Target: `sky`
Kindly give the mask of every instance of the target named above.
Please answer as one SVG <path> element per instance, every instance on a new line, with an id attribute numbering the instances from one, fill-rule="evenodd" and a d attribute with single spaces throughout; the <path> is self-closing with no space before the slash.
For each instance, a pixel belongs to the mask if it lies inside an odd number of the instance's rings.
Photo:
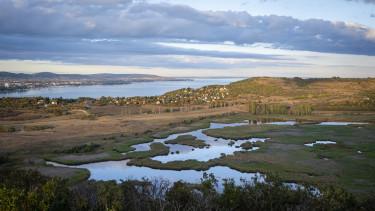
<path id="1" fill-rule="evenodd" d="M 21 72 L 26 73 L 45 72 L 90 74 L 95 73 L 142 73 L 166 76 L 241 77 L 264 76 L 295 77 L 375 77 L 375 0 L 209 0 L 0 0 L 0 71 Z"/>

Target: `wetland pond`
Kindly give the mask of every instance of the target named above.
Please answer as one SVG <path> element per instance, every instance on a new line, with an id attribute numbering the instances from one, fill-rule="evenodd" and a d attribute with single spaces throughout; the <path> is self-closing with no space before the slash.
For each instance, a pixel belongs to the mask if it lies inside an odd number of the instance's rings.
<path id="1" fill-rule="evenodd" d="M 142 144 L 133 145 L 134 151 L 149 151 L 151 143 L 161 143 L 169 147 L 169 154 L 160 156 L 151 157 L 151 159 L 162 163 L 166 163 L 174 161 L 178 161 L 195 160 L 204 162 L 221 157 L 221 156 L 232 155 L 236 152 L 243 151 L 254 151 L 260 148 L 254 146 L 245 150 L 241 145 L 248 142 L 252 144 L 259 142 L 266 142 L 268 138 L 253 138 L 241 140 L 235 140 L 211 137 L 203 133 L 207 129 L 220 129 L 226 127 L 236 127 L 254 124 L 254 122 L 245 120 L 244 122 L 227 124 L 221 123 L 211 123 L 209 128 L 196 130 L 184 133 L 173 134 L 163 139 L 155 139 L 151 142 Z M 130 179 L 135 180 L 150 179 L 148 180 L 159 179 L 167 180 L 173 183 L 180 180 L 190 183 L 199 183 L 204 173 L 215 175 L 219 182 L 219 188 L 223 179 L 233 179 L 236 184 L 240 184 L 242 180 L 249 182 L 264 182 L 265 175 L 258 173 L 247 173 L 238 171 L 225 166 L 214 166 L 205 171 L 189 170 L 171 170 L 155 169 L 147 167 L 137 166 L 128 166 L 129 159 L 120 161 L 111 161 L 92 163 L 74 166 L 69 166 L 47 161 L 47 164 L 59 167 L 84 168 L 90 170 L 90 179 L 99 180 L 114 180 L 118 181 Z M 191 146 L 176 144 L 166 144 L 167 141 L 176 139 L 181 136 L 186 136 L 188 135 L 194 137 L 204 142 L 207 146 L 200 148 L 195 148 Z M 298 124 L 293 121 L 260 123 L 258 120 L 255 124 L 293 125 Z M 311 140 L 312 144 L 306 144 L 306 146 L 312 147 L 316 144 L 336 144 L 336 142 L 328 141 Z M 349 123 L 341 122 L 325 124 L 323 122 L 317 124 L 324 126 L 338 125 L 340 126 L 354 124 L 366 124 L 364 123 Z M 292 183 L 285 183 L 292 187 L 297 187 Z"/>

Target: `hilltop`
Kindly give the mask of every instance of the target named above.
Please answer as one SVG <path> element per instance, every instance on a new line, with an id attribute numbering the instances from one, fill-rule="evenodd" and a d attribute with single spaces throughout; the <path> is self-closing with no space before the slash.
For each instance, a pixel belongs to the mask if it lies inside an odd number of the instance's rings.
<path id="1" fill-rule="evenodd" d="M 308 103 L 317 106 L 337 106 L 339 105 L 343 107 L 348 106 L 363 106 L 375 103 L 375 79 L 371 78 L 363 79 L 337 78 L 318 78 L 312 79 L 290 78 L 273 78 L 261 77 L 259 78 L 252 78 L 230 84 L 228 87 L 231 97 L 236 97 L 243 100 L 259 100 L 268 103 L 279 103 L 281 102 L 294 104 L 297 103 Z"/>

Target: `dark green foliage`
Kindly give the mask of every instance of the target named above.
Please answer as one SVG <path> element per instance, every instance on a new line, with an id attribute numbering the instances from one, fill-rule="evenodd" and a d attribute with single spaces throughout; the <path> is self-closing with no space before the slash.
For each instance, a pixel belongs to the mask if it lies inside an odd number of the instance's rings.
<path id="1" fill-rule="evenodd" d="M 13 210 L 40 210 L 44 211 L 51 210 L 70 210 L 69 202 L 71 199 L 68 188 L 65 182 L 57 178 L 48 179 L 35 172 L 29 171 L 15 171 L 13 172 L 1 172 L 0 181 L 0 210 L 8 211 Z"/>
<path id="2" fill-rule="evenodd" d="M 69 187 L 65 181 L 55 178 L 47 178 L 33 171 L 12 171 L 10 172 L 0 172 L 0 210 L 8 211 L 57 210 L 99 210 L 193 210 L 374 210 L 374 196 L 360 200 L 341 189 L 332 187 L 322 188 L 320 194 L 315 193 L 306 184 L 304 189 L 291 190 L 277 179 L 270 177 L 267 183 L 258 183 L 254 184 L 246 182 L 237 187 L 231 179 L 224 182 L 224 188 L 221 193 L 215 190 L 218 180 L 212 175 L 204 174 L 201 183 L 197 185 L 190 185 L 179 181 L 172 185 L 166 181 L 157 180 L 153 181 L 124 181 L 118 184 L 114 181 L 88 181 Z"/>
<path id="3" fill-rule="evenodd" d="M 74 103 L 80 102 L 79 100 L 73 99 L 53 98 L 33 97 L 26 97 L 18 98 L 6 97 L 4 98 L 0 98 L 0 108 L 20 109 L 25 108 L 44 108 L 46 104 L 47 105 L 58 107 Z M 56 103 L 55 105 L 51 105 L 52 102 Z"/>
<path id="4" fill-rule="evenodd" d="M 209 146 L 209 145 L 204 142 L 205 141 L 200 140 L 193 136 L 189 135 L 183 135 L 181 136 L 180 136 L 175 139 L 166 141 L 165 143 L 168 144 L 178 144 L 190 146 L 197 148 L 203 148 Z"/>
<path id="5" fill-rule="evenodd" d="M 256 147 L 256 144 L 250 142 L 246 142 L 240 145 L 240 146 L 242 149 L 249 150 L 253 148 L 254 147 Z"/>
<path id="6" fill-rule="evenodd" d="M 5 132 L 3 133 L 7 132 L 11 133 L 12 132 L 16 132 L 17 130 L 14 126 L 10 126 L 0 125 L 0 133 Z"/>
<path id="7" fill-rule="evenodd" d="M 10 161 L 9 154 L 7 153 L 0 153 L 0 165 L 6 163 Z"/>

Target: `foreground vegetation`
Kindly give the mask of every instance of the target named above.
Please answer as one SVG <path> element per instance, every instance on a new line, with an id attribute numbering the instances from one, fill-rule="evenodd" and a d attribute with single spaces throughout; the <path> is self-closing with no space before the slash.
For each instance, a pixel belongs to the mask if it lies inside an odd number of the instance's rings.
<path id="1" fill-rule="evenodd" d="M 180 182 L 170 184 L 166 181 L 124 181 L 118 184 L 114 181 L 101 182 L 89 181 L 72 186 L 67 185 L 66 181 L 58 178 L 49 178 L 42 176 L 36 172 L 28 171 L 14 171 L 6 172 L 2 171 L 0 175 L 0 210 L 8 211 L 29 210 L 53 211 L 62 210 L 115 210 L 208 210 L 336 210 L 371 210 L 375 208 L 374 197 L 359 199 L 341 189 L 330 186 L 321 189 L 319 193 L 314 192 L 312 188 L 306 185 L 304 189 L 292 190 L 285 186 L 276 178 L 269 179 L 267 183 L 256 183 L 255 185 L 245 182 L 241 186 L 236 186 L 233 181 L 224 181 L 223 191 L 219 193 L 216 189 L 218 182 L 212 175 L 204 175 L 200 184 L 191 185 Z"/>

